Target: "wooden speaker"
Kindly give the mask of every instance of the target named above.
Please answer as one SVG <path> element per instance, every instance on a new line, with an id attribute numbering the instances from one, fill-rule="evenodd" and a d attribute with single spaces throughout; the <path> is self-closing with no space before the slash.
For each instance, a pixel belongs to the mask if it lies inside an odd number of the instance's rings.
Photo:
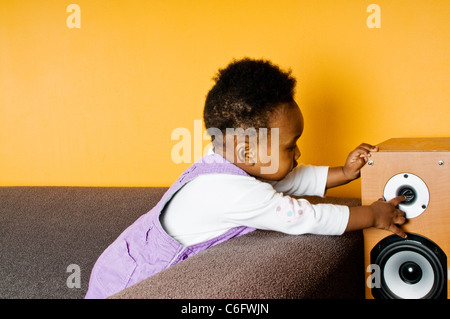
<path id="1" fill-rule="evenodd" d="M 373 152 L 370 159 L 361 172 L 362 204 L 369 205 L 383 196 L 387 201 L 396 196 L 405 195 L 407 199 L 398 207 L 406 213 L 407 221 L 402 227 L 409 237 L 404 239 L 388 231 L 372 228 L 364 230 L 364 238 L 366 285 L 366 298 L 387 299 L 435 299 L 448 298 L 450 293 L 448 259 L 450 252 L 450 138 L 394 138 L 379 144 L 379 152 Z"/>

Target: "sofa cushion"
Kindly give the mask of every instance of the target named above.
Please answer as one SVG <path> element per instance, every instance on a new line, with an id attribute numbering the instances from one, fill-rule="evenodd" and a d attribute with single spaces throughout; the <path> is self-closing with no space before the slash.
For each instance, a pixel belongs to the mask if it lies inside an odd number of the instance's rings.
<path id="1" fill-rule="evenodd" d="M 244 236 L 232 239 L 220 245 L 212 247 L 205 251 L 196 255 L 112 296 L 112 298 L 178 298 L 197 299 L 208 298 L 221 299 L 226 298 L 237 299 L 254 298 L 284 299 L 297 298 L 364 298 L 364 280 L 361 232 L 353 232 L 340 236 L 325 236 L 311 235 L 293 236 L 275 232 L 258 230 Z"/>
<path id="2" fill-rule="evenodd" d="M 137 187 L 130 188 L 124 187 L 0 187 L 0 298 L 83 298 L 86 293 L 91 270 L 96 260 L 104 250 L 121 232 L 141 215 L 150 210 L 160 199 L 167 188 Z M 69 288 L 66 283 L 68 278 L 76 270 L 67 269 L 71 264 L 78 265 L 81 272 L 81 288 Z"/>
<path id="3" fill-rule="evenodd" d="M 83 298 L 87 290 L 91 270 L 96 260 L 104 250 L 121 232 L 141 215 L 149 211 L 168 188 L 146 187 L 0 187 L 0 298 Z M 258 231 L 211 248 L 176 265 L 120 293 L 114 297 L 129 298 L 194 298 L 225 297 L 322 298 L 330 297 L 357 298 L 363 296 L 363 254 L 361 232 L 348 233 L 343 236 L 294 236 L 264 231 Z M 352 206 L 360 203 L 359 199 L 329 198 L 311 198 L 311 202 L 330 202 Z M 79 266 L 81 283 L 80 288 L 67 286 L 67 281 L 73 270 L 70 265 Z"/>

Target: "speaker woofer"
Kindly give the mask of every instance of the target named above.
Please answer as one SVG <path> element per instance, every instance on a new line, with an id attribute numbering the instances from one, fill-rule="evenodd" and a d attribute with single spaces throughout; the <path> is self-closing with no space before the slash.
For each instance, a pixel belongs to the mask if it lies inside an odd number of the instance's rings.
<path id="1" fill-rule="evenodd" d="M 380 287 L 376 287 L 372 288 L 372 295 L 377 299 L 446 299 L 447 295 L 447 258 L 444 252 L 434 242 L 420 235 L 409 233 L 407 240 L 396 235 L 392 235 L 381 240 L 371 251 L 371 263 L 380 266 Z"/>

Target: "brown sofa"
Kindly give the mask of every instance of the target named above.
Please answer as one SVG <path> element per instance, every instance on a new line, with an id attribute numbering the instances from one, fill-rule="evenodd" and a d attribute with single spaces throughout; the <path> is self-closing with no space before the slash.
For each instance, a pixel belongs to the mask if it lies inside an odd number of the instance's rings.
<path id="1" fill-rule="evenodd" d="M 105 248 L 131 223 L 154 206 L 167 189 L 154 187 L 0 187 L 0 298 L 83 298 L 87 290 L 90 273 L 95 261 Z M 112 298 L 180 298 L 184 299 L 211 298 L 337 298 L 364 299 L 364 273 L 362 233 L 358 231 L 338 236 L 323 236 L 309 235 L 295 236 L 259 230 L 252 233 L 213 247 L 139 283 L 117 294 Z M 327 202 L 352 206 L 361 204 L 359 199 L 332 198 L 314 198 L 308 198 L 313 202 Z M 80 273 L 70 267 L 72 264 L 79 268 Z M 75 283 L 78 277 L 80 286 Z"/>

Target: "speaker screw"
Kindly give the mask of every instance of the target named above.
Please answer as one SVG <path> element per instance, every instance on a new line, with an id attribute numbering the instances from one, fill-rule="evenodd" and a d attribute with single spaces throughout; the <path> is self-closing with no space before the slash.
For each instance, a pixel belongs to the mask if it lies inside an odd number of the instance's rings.
<path id="1" fill-rule="evenodd" d="M 375 163 L 371 160 L 369 160 L 368 163 L 369 166 L 371 166 Z"/>
<path id="2" fill-rule="evenodd" d="M 444 161 L 440 160 L 439 159 L 438 164 L 439 166 L 443 166 L 444 165 Z"/>

